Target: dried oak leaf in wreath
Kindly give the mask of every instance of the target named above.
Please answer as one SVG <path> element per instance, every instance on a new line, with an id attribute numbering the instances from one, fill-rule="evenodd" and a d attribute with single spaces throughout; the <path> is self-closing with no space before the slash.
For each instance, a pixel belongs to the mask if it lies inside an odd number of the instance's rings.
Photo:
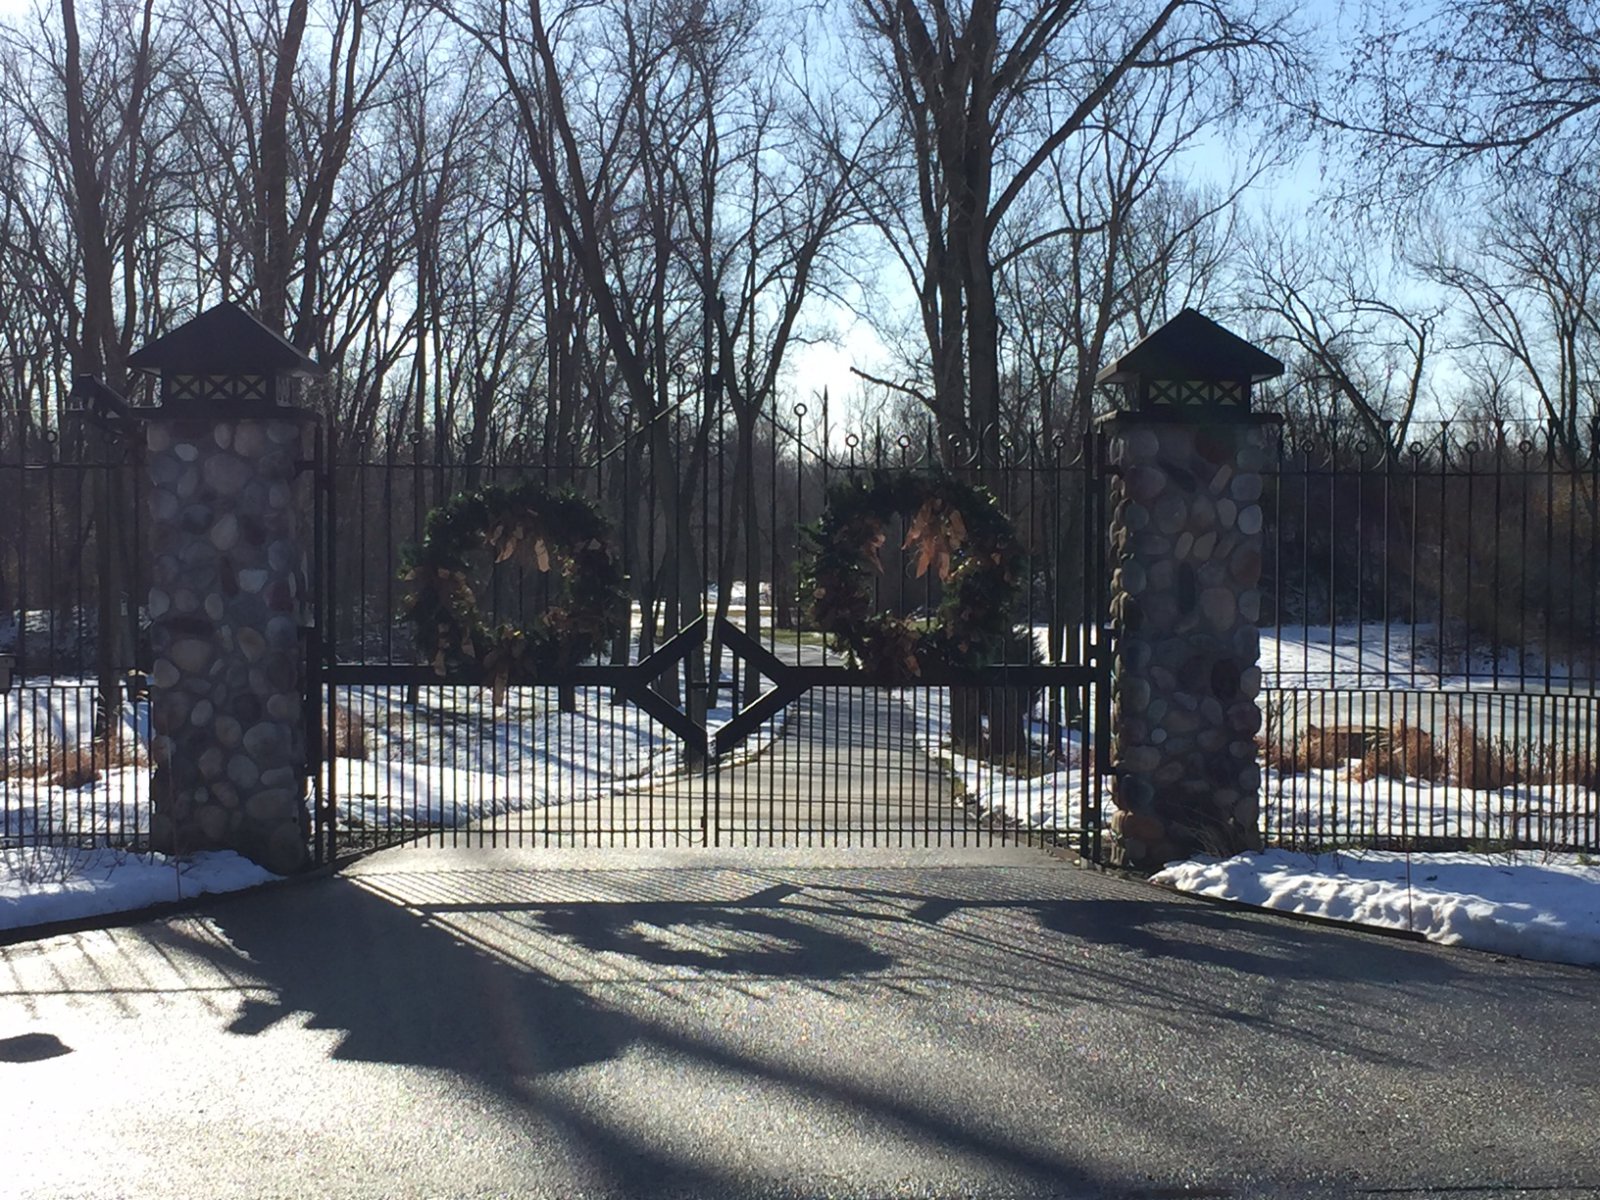
<path id="1" fill-rule="evenodd" d="M 875 518 L 869 518 L 868 525 L 869 532 L 861 544 L 861 554 L 880 575 L 884 572 L 879 553 L 886 540 L 881 521 Z"/>
<path id="2" fill-rule="evenodd" d="M 543 573 L 551 571 L 551 555 L 548 543 L 542 533 L 520 522 L 509 530 L 502 524 L 495 526 L 486 539 L 489 546 L 496 551 L 493 561 L 496 565 L 515 559 L 516 564 L 525 567 L 533 566 Z"/>
<path id="3" fill-rule="evenodd" d="M 517 549 L 518 539 L 514 534 L 508 537 L 504 523 L 495 526 L 485 537 L 486 544 L 495 551 L 494 563 L 498 564 L 507 560 Z"/>
<path id="4" fill-rule="evenodd" d="M 950 578 L 952 555 L 966 542 L 967 532 L 960 510 L 950 509 L 937 497 L 930 497 L 922 505 L 909 526 L 902 548 L 916 552 L 916 578 L 923 578 L 932 566 L 939 580 L 944 581 Z"/>

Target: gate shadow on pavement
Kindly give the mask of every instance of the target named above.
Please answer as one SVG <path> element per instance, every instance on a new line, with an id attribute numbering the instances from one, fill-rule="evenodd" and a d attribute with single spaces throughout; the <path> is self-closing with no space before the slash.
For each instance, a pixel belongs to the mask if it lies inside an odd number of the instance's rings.
<path id="1" fill-rule="evenodd" d="M 1014 1181 L 1101 1195 L 1105 1187 L 1058 1149 L 994 1139 L 911 1101 L 792 1070 L 593 999 L 585 988 L 537 969 L 556 943 L 566 943 L 578 956 L 606 955 L 676 972 L 678 979 L 795 980 L 822 986 L 893 967 L 893 957 L 860 941 L 760 907 L 781 892 L 729 904 L 637 901 L 558 905 L 481 903 L 468 895 L 422 912 L 343 877 L 217 906 L 211 922 L 248 961 L 248 973 L 276 997 L 272 1002 L 246 999 L 227 1031 L 252 1037 L 297 1014 L 307 1015 L 306 1027 L 343 1033 L 332 1058 L 447 1070 L 562 1130 L 564 1155 L 601 1177 L 598 1187 L 629 1195 L 744 1196 L 759 1182 L 671 1152 L 622 1124 L 606 1121 L 563 1098 L 540 1080 L 615 1059 L 641 1047 L 762 1080 L 823 1106 L 855 1108 L 908 1139 L 938 1146 Z M 490 946 L 438 922 L 439 910 L 518 915 L 526 961 L 514 962 L 503 939 Z M 183 949 L 238 970 L 221 945 L 186 939 Z M 645 930 L 690 930 L 701 944 L 664 944 Z"/>
<path id="2" fill-rule="evenodd" d="M 480 1078 L 559 1071 L 612 1057 L 622 1043 L 584 995 L 537 972 L 514 970 L 418 916 L 346 880 L 336 878 L 262 897 L 263 903 L 236 903 L 218 907 L 213 921 L 234 947 L 248 957 L 250 970 L 277 998 L 271 1002 L 247 1000 L 228 1031 L 245 1035 L 259 1034 L 293 1013 L 309 1013 L 308 1027 L 343 1032 L 334 1058 L 449 1069 Z M 517 1015 L 517 1027 L 490 1024 L 490 1016 Z"/>
<path id="3" fill-rule="evenodd" d="M 1234 980 L 1381 984 L 1389 1002 L 1471 982 L 1448 957 L 1415 945 L 1238 914 L 1152 892 L 1139 896 L 1049 898 L 1014 893 L 964 871 L 962 894 L 907 889 L 897 880 L 881 886 L 837 886 L 815 871 L 804 887 L 768 872 L 737 872 L 738 894 L 712 900 L 650 899 L 653 871 L 581 872 L 636 883 L 634 888 L 585 887 L 586 899 L 546 897 L 535 873 L 501 873 L 489 897 L 481 886 L 487 872 L 428 872 L 426 897 L 345 877 L 218 907 L 213 920 L 277 997 L 273 1004 L 249 1000 L 229 1031 L 256 1034 L 293 1012 L 310 1013 L 312 1027 L 344 1031 L 336 1058 L 450 1068 L 485 1076 L 546 1074 L 614 1057 L 635 1033 L 592 997 L 596 985 L 627 983 L 660 988 L 782 981 L 841 993 L 839 985 L 909 987 L 942 978 L 1027 1008 L 1110 1001 L 1161 1017 L 1202 1015 L 1259 1023 L 1271 1014 L 1241 1012 L 1224 989 L 1202 994 L 1162 964 L 1179 961 Z M 1372 1049 L 1336 1038 L 1327 1048 L 1369 1056 Z M 1285 1031 L 1323 1045 L 1324 1038 L 1295 1024 Z M 1397 1046 L 1382 1061 L 1405 1066 L 1411 1061 Z M 1347 1012 L 1338 1028 L 1354 1029 Z"/>
<path id="4" fill-rule="evenodd" d="M 881 1073 L 881 1062 L 795 1057 L 780 1018 L 813 997 L 826 1021 L 854 1011 L 867 1024 L 886 1008 L 910 1009 L 918 1024 L 983 1010 L 1021 1027 L 1089 1011 L 1139 1015 L 1153 1029 L 1232 1028 L 1270 1036 L 1278 1056 L 1333 1052 L 1387 1071 L 1449 1068 L 1438 1047 L 1417 1047 L 1414 1030 L 1391 1029 L 1393 1005 L 1475 987 L 1492 996 L 1519 968 L 1461 971 L 1451 956 L 1423 947 L 1232 913 L 1074 870 L 653 869 L 544 871 L 471 868 L 460 870 L 392 870 L 325 880 L 217 904 L 208 921 L 231 944 L 184 936 L 180 921 L 160 933 L 230 971 L 248 973 L 273 1000 L 244 1000 L 228 1031 L 249 1037 L 301 1013 L 310 1028 L 340 1031 L 332 1058 L 446 1070 L 526 1120 L 558 1129 L 560 1161 L 579 1165 L 572 1185 L 643 1194 L 746 1195 L 764 1177 L 683 1152 L 681 1145 L 586 1102 L 593 1067 L 609 1087 L 682 1088 L 701 1078 L 831 1113 L 845 1111 L 895 1145 L 930 1148 L 1014 1189 L 1119 1194 L 1065 1134 L 1045 1140 L 959 1116 L 961 1071 L 941 1076 L 936 1054 L 910 1089 Z M 1273 1133 L 1207 1127 L 1190 1107 L 1147 1111 L 1151 1094 L 1117 1112 L 1118 1095 L 1082 1078 L 1111 1118 L 1157 1129 L 1204 1160 L 1220 1137 L 1257 1139 L 1269 1155 Z M 667 1091 L 659 1101 L 661 1121 L 697 1107 Z M 1063 881 L 1058 890 L 1036 888 L 1041 877 Z M 1546 971 L 1543 987 L 1564 990 Z"/>

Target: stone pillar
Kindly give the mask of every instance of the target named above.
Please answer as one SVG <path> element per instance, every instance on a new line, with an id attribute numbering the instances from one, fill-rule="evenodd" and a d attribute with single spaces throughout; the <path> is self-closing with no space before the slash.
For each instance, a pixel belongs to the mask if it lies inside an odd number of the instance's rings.
<path id="1" fill-rule="evenodd" d="M 303 654 L 299 637 L 305 572 L 294 483 L 302 450 L 303 414 L 291 409 L 264 409 L 261 415 L 198 416 L 191 409 L 181 416 L 155 411 L 147 425 L 147 463 L 152 481 L 152 584 L 149 600 L 154 661 L 152 676 L 152 841 L 157 850 L 180 853 L 211 848 L 232 848 L 280 874 L 297 870 L 307 862 L 309 831 Z"/>
<path id="2" fill-rule="evenodd" d="M 1112 570 L 1111 615 L 1118 631 L 1112 669 L 1112 741 L 1115 859 L 1145 869 L 1196 853 L 1228 855 L 1261 847 L 1256 733 L 1261 726 L 1259 648 L 1263 535 L 1263 471 L 1270 459 L 1280 418 L 1268 415 L 1121 412 L 1106 418 Z"/>

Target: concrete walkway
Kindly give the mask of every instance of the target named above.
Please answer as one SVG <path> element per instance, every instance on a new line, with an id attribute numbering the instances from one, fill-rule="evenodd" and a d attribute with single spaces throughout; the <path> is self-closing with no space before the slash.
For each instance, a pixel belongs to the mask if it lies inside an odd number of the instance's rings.
<path id="1" fill-rule="evenodd" d="M 875 688 L 818 688 L 805 693 L 791 707 L 781 733 L 756 754 L 736 754 L 707 770 L 668 775 L 582 803 L 567 803 L 500 814 L 475 824 L 466 836 L 500 845 L 755 846 L 958 846 L 994 841 L 997 835 L 962 804 L 951 772 L 919 747 L 914 715 L 894 694 Z"/>
<path id="2" fill-rule="evenodd" d="M 375 854 L 344 875 L 222 901 L 199 915 L 0 949 L 0 1194 L 10 1197 L 837 1196 L 1239 1196 L 1600 1196 L 1600 974 L 1429 947 L 1224 910 L 1049 860 L 1034 852 L 456 852 L 407 849 Z"/>

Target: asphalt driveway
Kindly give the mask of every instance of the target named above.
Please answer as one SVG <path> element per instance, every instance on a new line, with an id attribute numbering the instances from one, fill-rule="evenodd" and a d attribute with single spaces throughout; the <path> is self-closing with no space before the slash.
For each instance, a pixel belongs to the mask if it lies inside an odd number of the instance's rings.
<path id="1" fill-rule="evenodd" d="M 399 850 L 373 856 L 342 876 L 219 901 L 196 915 L 0 948 L 0 1194 L 11 1196 L 1441 1196 L 1600 1196 L 1600 973 L 1472 954 L 1229 911 L 1046 859 L 1034 852 L 574 852 Z"/>

